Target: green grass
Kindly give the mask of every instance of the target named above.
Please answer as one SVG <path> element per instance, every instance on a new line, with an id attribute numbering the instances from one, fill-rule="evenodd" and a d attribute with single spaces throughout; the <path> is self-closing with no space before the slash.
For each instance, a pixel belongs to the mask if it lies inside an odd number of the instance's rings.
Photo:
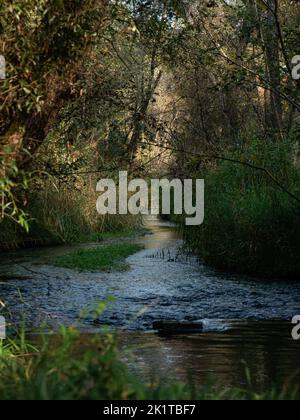
<path id="1" fill-rule="evenodd" d="M 133 254 L 138 252 L 142 249 L 141 245 L 124 243 L 124 244 L 107 245 L 91 249 L 80 250 L 64 256 L 57 257 L 52 263 L 56 266 L 73 269 L 80 271 L 86 271 L 90 272 L 101 271 L 110 271 L 114 270 L 119 271 L 123 271 L 129 268 L 128 264 L 126 262 L 126 258 Z"/>
<path id="2" fill-rule="evenodd" d="M 244 389 L 218 388 L 217 384 L 206 385 L 196 388 L 187 384 L 171 381 L 160 381 L 159 376 L 151 383 L 144 383 L 129 372 L 127 368 L 120 360 L 117 339 L 114 334 L 106 333 L 96 336 L 82 336 L 77 330 L 62 328 L 58 336 L 41 336 L 35 339 L 35 343 L 31 345 L 24 332 L 12 339 L 0 342 L 0 400 L 178 400 L 300 400 L 299 384 L 288 384 L 280 389 L 274 387 L 262 393 L 258 393 L 247 387 Z"/>

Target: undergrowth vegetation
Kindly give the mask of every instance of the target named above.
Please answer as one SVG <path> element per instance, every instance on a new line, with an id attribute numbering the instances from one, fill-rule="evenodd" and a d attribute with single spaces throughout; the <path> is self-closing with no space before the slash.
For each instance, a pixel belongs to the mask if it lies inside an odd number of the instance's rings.
<path id="1" fill-rule="evenodd" d="M 204 177 L 206 182 L 205 215 L 205 221 L 203 225 L 193 229 L 185 228 L 185 237 L 188 247 L 194 252 L 198 253 L 208 263 L 221 268 L 242 272 L 252 273 L 270 277 L 288 277 L 295 280 L 300 278 L 300 202 L 291 196 L 300 197 L 300 170 L 298 160 L 298 150 L 293 149 L 292 143 L 276 143 L 255 141 L 246 147 L 232 153 L 233 159 L 251 166 L 224 161 L 218 164 L 212 169 L 203 173 L 199 173 L 198 177 Z M 265 168 L 276 180 L 272 179 L 266 172 L 256 168 Z M 276 184 L 277 180 L 281 187 Z"/>

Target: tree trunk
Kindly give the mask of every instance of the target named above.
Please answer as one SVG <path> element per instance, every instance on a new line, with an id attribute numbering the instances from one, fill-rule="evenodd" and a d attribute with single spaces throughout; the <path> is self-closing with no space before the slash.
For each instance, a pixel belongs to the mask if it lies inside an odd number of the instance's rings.
<path id="1" fill-rule="evenodd" d="M 262 35 L 265 55 L 266 73 L 266 79 L 270 88 L 265 91 L 265 117 L 267 130 L 274 133 L 281 133 L 282 127 L 282 106 L 280 93 L 281 89 L 280 62 L 280 53 L 279 36 L 276 21 L 276 16 L 278 5 L 277 0 L 266 0 L 267 6 L 267 10 L 261 23 L 262 25 Z"/>

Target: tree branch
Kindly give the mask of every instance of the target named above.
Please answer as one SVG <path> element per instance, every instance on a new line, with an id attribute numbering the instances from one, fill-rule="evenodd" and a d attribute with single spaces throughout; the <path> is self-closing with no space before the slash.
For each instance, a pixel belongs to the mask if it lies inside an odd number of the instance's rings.
<path id="1" fill-rule="evenodd" d="M 249 162 L 236 159 L 219 155 L 203 155 L 199 153 L 187 151 L 183 149 L 179 149 L 169 146 L 165 146 L 149 142 L 139 142 L 143 144 L 149 145 L 178 153 L 180 153 L 198 157 L 202 159 L 207 159 L 225 161 L 244 166 L 265 173 L 272 181 L 276 185 L 291 198 L 299 203 L 300 203 L 300 198 L 294 194 L 282 185 L 278 179 L 267 169 Z"/>

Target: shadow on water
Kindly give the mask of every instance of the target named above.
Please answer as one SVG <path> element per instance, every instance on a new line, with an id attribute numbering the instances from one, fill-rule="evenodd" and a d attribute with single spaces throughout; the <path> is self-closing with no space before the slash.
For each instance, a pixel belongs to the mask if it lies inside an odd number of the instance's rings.
<path id="1" fill-rule="evenodd" d="M 128 333 L 120 336 L 120 341 L 125 359 L 133 371 L 142 377 L 152 381 L 158 371 L 163 378 L 173 378 L 201 385 L 208 383 L 210 379 L 219 386 L 232 387 L 243 387 L 249 385 L 246 376 L 246 367 L 251 373 L 252 389 L 263 390 L 274 384 L 281 386 L 289 381 L 299 383 L 300 375 L 292 376 L 299 368 L 300 344 L 291 339 L 289 323 L 272 321 L 266 322 L 235 322 L 229 323 L 231 329 L 221 332 L 208 332 L 201 334 L 186 336 L 163 337 L 156 334 Z"/>
<path id="2" fill-rule="evenodd" d="M 256 385 L 263 386 L 275 381 L 283 381 L 299 368 L 300 342 L 291 340 L 291 318 L 300 312 L 300 283 L 265 281 L 242 276 L 216 272 L 180 252 L 181 241 L 171 224 L 156 222 L 151 228 L 153 234 L 137 239 L 129 239 L 144 245 L 145 249 L 129 258 L 131 271 L 123 273 L 78 273 L 74 271 L 50 266 L 48 261 L 53 257 L 71 251 L 75 247 L 60 247 L 37 250 L 27 250 L 1 256 L 0 267 L 0 298 L 4 299 L 10 309 L 14 323 L 25 313 L 30 326 L 47 325 L 54 328 L 60 325 L 76 325 L 84 332 L 97 332 L 103 324 L 120 329 L 120 343 L 123 355 L 131 368 L 144 377 L 150 378 L 155 372 L 168 377 L 171 371 L 176 378 L 184 379 L 188 376 L 197 383 L 203 383 L 209 375 L 215 376 L 220 384 L 242 386 L 245 376 L 245 364 L 250 368 Z M 155 320 L 171 320 L 204 321 L 204 333 L 190 336 L 162 337 L 152 332 L 152 325 Z M 110 296 L 114 296 L 116 303 L 111 303 L 102 317 L 95 323 L 93 319 L 78 319 L 78 314 L 96 301 L 106 300 Z M 97 246 L 89 244 L 77 247 Z"/>

